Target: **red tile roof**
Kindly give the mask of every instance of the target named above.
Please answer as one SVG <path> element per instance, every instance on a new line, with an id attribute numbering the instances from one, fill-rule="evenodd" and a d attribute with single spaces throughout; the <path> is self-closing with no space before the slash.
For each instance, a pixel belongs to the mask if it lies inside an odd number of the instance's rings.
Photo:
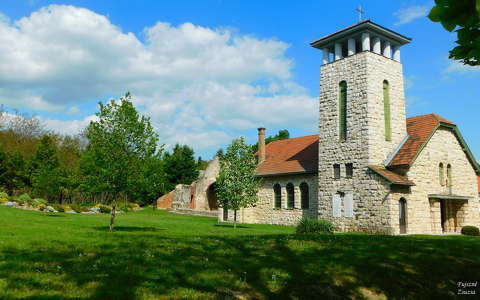
<path id="1" fill-rule="evenodd" d="M 318 172 L 318 147 L 319 135 L 313 135 L 276 141 L 266 144 L 266 158 L 264 162 L 257 167 L 257 175 L 264 176 L 279 174 L 298 173 L 311 173 Z"/>
<path id="2" fill-rule="evenodd" d="M 425 115 L 407 118 L 407 131 L 409 135 L 408 139 L 391 161 L 390 166 L 406 165 L 410 165 L 413 161 L 417 154 L 422 148 L 422 147 L 428 140 L 440 123 L 446 123 L 452 125 L 456 124 L 436 114 L 429 114 Z"/>
<path id="3" fill-rule="evenodd" d="M 415 185 L 414 182 L 413 182 L 409 180 L 405 177 L 384 168 L 385 167 L 379 166 L 369 166 L 370 169 L 387 180 L 388 181 L 393 184 L 406 185 L 411 186 Z"/>

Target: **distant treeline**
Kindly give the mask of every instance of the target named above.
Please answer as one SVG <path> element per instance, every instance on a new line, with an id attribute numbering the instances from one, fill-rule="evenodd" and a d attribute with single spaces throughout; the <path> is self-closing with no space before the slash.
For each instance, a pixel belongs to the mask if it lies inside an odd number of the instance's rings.
<path id="1" fill-rule="evenodd" d="M 4 191 L 11 195 L 17 195 L 25 193 L 38 198 L 43 198 L 52 203 L 83 203 L 87 202 L 102 203 L 110 201 L 109 196 L 102 191 L 101 183 L 91 179 L 91 170 L 89 166 L 88 157 L 84 157 L 89 144 L 89 140 L 84 133 L 76 135 L 62 135 L 46 129 L 38 118 L 17 112 L 9 113 L 0 107 L 0 191 Z M 148 160 L 149 166 L 142 165 L 141 169 L 145 172 L 134 171 L 136 183 L 126 190 L 124 195 L 132 202 L 136 202 L 143 205 L 151 203 L 160 196 L 171 190 L 179 183 L 189 184 L 198 177 L 199 170 L 206 168 L 206 162 L 199 158 L 195 160 L 193 149 L 187 146 L 177 144 L 170 153 L 160 148 L 159 154 Z"/>

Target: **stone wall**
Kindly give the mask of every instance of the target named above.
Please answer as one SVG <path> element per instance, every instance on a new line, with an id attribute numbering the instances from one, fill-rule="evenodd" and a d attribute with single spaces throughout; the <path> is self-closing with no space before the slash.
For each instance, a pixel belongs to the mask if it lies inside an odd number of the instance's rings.
<path id="1" fill-rule="evenodd" d="M 198 180 L 195 183 L 195 191 L 194 195 L 195 207 L 198 210 L 211 210 L 208 200 L 208 194 L 207 192 L 211 185 L 215 182 L 220 170 L 220 166 L 218 157 L 216 157 L 211 161 L 210 161 L 207 167 L 204 172 L 200 175 Z"/>
<path id="2" fill-rule="evenodd" d="M 237 213 L 237 221 L 243 223 L 256 223 L 267 224 L 290 225 L 295 225 L 303 217 L 317 218 L 318 205 L 317 198 L 317 184 L 318 180 L 316 174 L 298 174 L 296 175 L 289 175 L 265 177 L 261 178 L 261 186 L 258 193 L 259 199 L 255 207 L 243 209 Z M 309 188 L 309 209 L 301 209 L 301 199 L 300 184 L 306 182 Z M 294 186 L 294 208 L 287 208 L 287 196 L 286 185 L 291 182 Z M 273 186 L 277 183 L 281 185 L 281 193 L 282 197 L 281 208 L 274 208 L 274 199 L 275 201 Z M 233 211 L 229 210 L 227 221 L 233 221 Z M 219 220 L 223 222 L 223 210 L 219 209 Z"/>
<path id="3" fill-rule="evenodd" d="M 473 167 L 469 161 L 458 140 L 451 129 L 440 127 L 432 137 L 428 143 L 419 155 L 407 174 L 410 179 L 415 182 L 416 186 L 412 187 L 412 195 L 407 199 L 408 213 L 408 233 L 440 233 L 441 229 L 440 220 L 436 220 L 440 217 L 440 207 L 438 201 L 429 201 L 428 194 L 450 194 L 449 188 L 446 183 L 440 184 L 439 169 L 439 164 L 443 162 L 445 174 L 444 178 L 447 179 L 446 170 L 449 163 L 452 167 L 452 183 L 451 194 L 471 197 L 463 206 L 459 211 L 458 216 L 459 225 L 456 231 L 459 232 L 461 225 L 469 225 L 480 226 L 480 204 L 477 189 L 477 176 Z M 392 219 L 398 223 L 398 212 L 393 212 Z M 432 225 L 433 218 L 436 224 Z M 457 200 L 445 200 L 448 201 L 459 201 Z"/>
<path id="4" fill-rule="evenodd" d="M 403 90 L 403 77 L 401 63 L 371 52 L 362 52 L 322 66 L 321 70 L 320 105 L 319 173 L 319 217 L 329 219 L 342 231 L 358 230 L 372 232 L 392 232 L 390 213 L 392 207 L 390 186 L 387 182 L 369 170 L 367 165 L 383 165 L 388 156 L 394 151 L 406 136 L 405 104 Z M 347 141 L 339 141 L 339 83 L 344 79 L 347 83 Z M 390 87 L 392 141 L 385 141 L 383 94 L 383 80 L 388 80 Z M 336 194 L 341 195 L 353 195 L 353 217 L 346 217 L 344 203 L 340 202 L 341 217 L 333 217 L 332 201 Z M 333 172 L 333 164 L 341 164 L 341 178 L 335 180 Z M 345 168 L 346 163 L 352 163 L 354 167 L 352 178 L 347 178 Z"/>

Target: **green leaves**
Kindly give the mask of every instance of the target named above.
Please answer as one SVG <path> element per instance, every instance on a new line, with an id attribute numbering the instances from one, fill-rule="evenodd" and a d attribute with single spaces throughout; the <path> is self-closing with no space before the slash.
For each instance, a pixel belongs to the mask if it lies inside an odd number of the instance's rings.
<path id="1" fill-rule="evenodd" d="M 252 148 L 246 144 L 242 137 L 233 141 L 229 146 L 225 154 L 220 159 L 220 171 L 216 181 L 217 185 L 217 193 L 220 206 L 226 208 L 237 211 L 241 208 L 249 207 L 254 205 L 258 199 L 257 194 L 259 187 L 259 182 L 256 173 L 256 160 L 253 154 Z"/>
<path id="2" fill-rule="evenodd" d="M 462 61 L 464 64 L 473 66 L 480 65 L 480 0 L 435 0 L 436 5 L 431 10 L 428 16 L 431 21 L 436 22 L 440 22 L 445 29 L 450 32 L 456 31 L 458 39 L 455 43 L 459 44 L 451 50 L 449 58 Z"/>

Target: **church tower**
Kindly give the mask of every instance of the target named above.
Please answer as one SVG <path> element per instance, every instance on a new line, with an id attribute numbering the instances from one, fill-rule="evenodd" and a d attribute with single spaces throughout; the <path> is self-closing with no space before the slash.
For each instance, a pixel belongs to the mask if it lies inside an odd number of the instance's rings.
<path id="1" fill-rule="evenodd" d="M 381 200 L 388 191 L 384 191 L 369 170 L 369 166 L 385 166 L 398 148 L 407 139 L 403 75 L 399 48 L 412 40 L 366 19 L 354 25 L 324 37 L 311 43 L 312 46 L 323 51 L 323 63 L 321 67 L 320 90 L 319 187 L 319 218 L 331 219 L 340 229 L 347 230 L 374 224 L 376 228 L 388 226 L 389 218 L 384 216 L 390 208 L 381 206 Z"/>

